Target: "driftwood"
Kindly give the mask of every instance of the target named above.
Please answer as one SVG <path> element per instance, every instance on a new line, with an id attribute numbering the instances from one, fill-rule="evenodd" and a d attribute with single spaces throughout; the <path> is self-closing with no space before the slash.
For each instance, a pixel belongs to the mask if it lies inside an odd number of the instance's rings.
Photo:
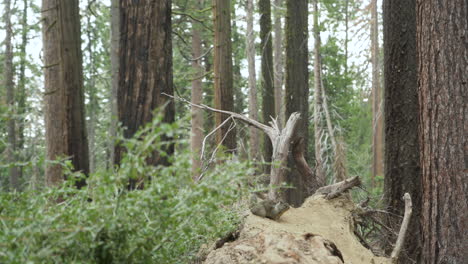
<path id="1" fill-rule="evenodd" d="M 403 246 L 408 227 L 411 218 L 412 212 L 412 202 L 411 197 L 409 193 L 405 193 L 403 197 L 405 202 L 405 210 L 403 219 L 398 236 L 395 247 L 392 252 L 391 254 L 391 258 L 393 263 L 397 263 L 401 250 L 402 246 Z"/>
<path id="2" fill-rule="evenodd" d="M 170 95 L 163 93 L 163 95 L 176 99 L 198 108 L 218 113 L 224 114 L 253 126 L 267 134 L 272 143 L 273 149 L 272 160 L 272 164 L 270 176 L 270 187 L 268 195 L 269 199 L 276 200 L 282 200 L 281 191 L 279 188 L 285 181 L 285 177 L 288 170 L 287 165 L 288 154 L 292 144 L 294 144 L 294 159 L 299 171 L 308 177 L 310 182 L 313 178 L 312 175 L 312 171 L 305 161 L 303 147 L 299 146 L 302 142 L 300 138 L 296 137 L 296 132 L 300 118 L 300 114 L 297 112 L 291 114 L 283 129 L 280 128 L 276 119 L 272 118 L 268 126 L 257 121 L 235 112 L 221 110 L 204 105 L 194 104 L 183 98 Z"/>
<path id="3" fill-rule="evenodd" d="M 350 178 L 340 182 L 330 185 L 319 188 L 315 193 L 316 194 L 326 195 L 325 199 L 332 199 L 337 197 L 341 194 L 354 187 L 362 185 L 359 176 L 355 176 L 355 177 Z"/>

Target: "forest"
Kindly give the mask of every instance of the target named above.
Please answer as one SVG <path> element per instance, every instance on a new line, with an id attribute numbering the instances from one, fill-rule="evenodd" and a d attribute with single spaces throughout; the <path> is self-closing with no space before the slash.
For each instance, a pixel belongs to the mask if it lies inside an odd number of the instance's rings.
<path id="1" fill-rule="evenodd" d="M 14 0 L 0 1 L 0 263 L 418 263 L 462 264 L 468 262 L 468 0 L 401 0 Z"/>

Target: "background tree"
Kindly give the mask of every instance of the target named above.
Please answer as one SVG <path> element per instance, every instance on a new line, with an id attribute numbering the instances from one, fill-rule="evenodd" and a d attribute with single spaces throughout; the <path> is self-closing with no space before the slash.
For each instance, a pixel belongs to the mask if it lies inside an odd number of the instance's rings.
<path id="1" fill-rule="evenodd" d="M 421 216 L 421 182 L 419 160 L 418 127 L 419 121 L 419 109 L 417 89 L 416 27 L 416 8 L 415 1 L 387 1 L 383 2 L 384 33 L 385 105 L 385 160 L 384 196 L 387 209 L 391 214 L 404 215 L 404 202 L 402 198 L 405 193 L 410 193 L 413 204 L 413 212 L 401 260 L 405 263 L 411 263 L 410 259 L 420 264 L 421 238 L 421 228 L 419 220 Z M 400 221 L 389 221 L 387 223 L 397 234 L 400 227 Z M 389 241 L 395 241 L 396 237 L 389 233 L 386 244 L 387 248 L 391 250 L 393 247 Z"/>
<path id="2" fill-rule="evenodd" d="M 274 3 L 274 40 L 273 44 L 274 62 L 274 79 L 275 101 L 275 112 L 278 118 L 278 122 L 281 127 L 284 122 L 284 108 L 283 85 L 283 73 L 284 69 L 283 46 L 283 30 L 281 18 L 283 17 L 282 7 L 284 2 L 281 0 L 275 0 Z"/>
<path id="3" fill-rule="evenodd" d="M 159 108 L 163 115 L 163 122 L 170 123 L 174 122 L 175 112 L 174 103 L 161 93 L 173 94 L 171 27 L 171 1 L 142 1 L 136 2 L 129 0 L 120 0 L 120 29 L 119 58 L 118 117 L 124 129 L 123 134 L 125 138 L 130 138 L 145 124 L 153 119 L 154 109 Z M 167 165 L 169 161 L 165 156 L 154 153 L 147 163 L 154 165 Z M 120 147 L 116 147 L 115 160 L 117 164 L 121 161 L 124 150 Z M 174 150 L 172 143 L 164 151 L 170 155 Z"/>
<path id="4" fill-rule="evenodd" d="M 110 107 L 111 111 L 110 120 L 109 133 L 110 137 L 108 145 L 109 145 L 109 159 L 108 164 L 111 165 L 107 167 L 112 167 L 115 162 L 115 139 L 117 136 L 118 110 L 118 106 L 117 97 L 119 82 L 119 53 L 120 31 L 120 21 L 119 0 L 111 0 L 111 19 L 110 23 L 111 33 L 110 56 L 111 70 L 111 84 L 110 103 Z"/>
<path id="5" fill-rule="evenodd" d="M 441 2 L 437 1 L 426 1 L 416 0 L 416 31 L 418 67 L 418 87 L 420 118 L 419 132 L 420 146 L 420 157 L 422 176 L 422 263 L 464 263 L 468 258 L 468 236 L 466 230 L 468 230 L 468 190 L 467 151 L 468 147 L 467 134 L 468 114 L 466 102 L 468 102 L 468 40 L 465 35 L 468 30 L 468 2 L 462 0 Z"/>
<path id="6" fill-rule="evenodd" d="M 373 118 L 372 125 L 373 131 L 372 146 L 373 154 L 372 177 L 371 182 L 372 186 L 375 186 L 375 178 L 378 176 L 383 176 L 383 123 L 382 94 L 380 82 L 380 64 L 379 59 L 380 53 L 379 42 L 378 23 L 377 0 L 372 0 L 370 5 L 371 13 L 370 27 L 371 29 L 371 53 L 372 75 L 372 108 Z"/>
<path id="7" fill-rule="evenodd" d="M 320 36 L 320 31 L 318 19 L 319 14 L 318 5 L 318 0 L 313 0 L 314 26 L 314 85 L 314 128 L 315 150 L 315 170 L 316 176 L 320 186 L 324 186 L 326 182 L 326 174 L 324 170 L 324 165 L 322 149 L 322 137 L 323 133 L 322 116 L 323 109 L 322 102 L 322 92 L 321 87 L 322 83 L 321 76 L 321 60 L 320 49 L 321 45 Z"/>
<path id="8" fill-rule="evenodd" d="M 78 1 L 74 0 L 66 3 L 55 0 L 43 0 L 42 4 L 43 28 L 43 43 L 45 86 L 45 116 L 47 159 L 53 161 L 61 158 L 70 157 L 74 170 L 89 174 L 89 161 L 87 135 L 84 114 L 83 75 L 81 45 L 81 36 Z M 49 186 L 60 184 L 64 180 L 61 166 L 48 164 L 46 168 L 46 181 Z M 86 184 L 84 180 L 77 181 L 77 187 L 81 187 Z"/>
<path id="9" fill-rule="evenodd" d="M 217 0 L 212 0 L 213 10 L 214 38 L 214 96 L 214 102 L 215 108 L 225 110 L 234 111 L 233 92 L 232 49 L 231 46 L 231 10 L 230 12 L 231 1 Z M 216 141 L 218 144 L 222 143 L 229 152 L 234 152 L 236 148 L 236 141 L 235 130 L 232 121 L 228 121 L 225 125 L 220 128 L 216 133 Z M 215 123 L 216 127 L 220 126 L 225 120 L 227 116 L 217 113 L 215 115 Z"/>
<path id="10" fill-rule="evenodd" d="M 6 89 L 6 101 L 10 112 L 7 126 L 8 142 L 7 148 L 6 150 L 9 164 L 17 162 L 16 122 L 15 118 L 16 112 L 13 76 L 14 78 L 13 57 L 12 36 L 13 32 L 11 20 L 11 4 L 10 0 L 5 0 L 4 2 L 5 8 L 4 17 L 3 17 L 6 29 L 5 46 L 4 71 L 4 82 Z M 11 190 L 19 190 L 19 168 L 14 165 L 10 167 L 9 172 L 10 186 Z"/>
<path id="11" fill-rule="evenodd" d="M 285 95 L 286 105 L 285 116 L 288 117 L 294 112 L 298 112 L 302 115 L 298 127 L 298 133 L 297 137 L 303 138 L 303 143 L 301 147 L 304 149 L 305 156 L 307 157 L 308 127 L 308 97 L 309 93 L 308 84 L 308 49 L 307 44 L 308 34 L 308 0 L 298 0 L 296 1 L 287 1 L 286 6 L 286 59 L 286 66 Z M 306 196 L 307 190 L 310 186 L 307 185 L 309 179 L 303 179 L 301 175 L 296 171 L 292 171 L 288 176 L 287 181 L 296 188 L 288 191 L 287 197 L 287 201 L 292 204 L 297 205 L 301 204 L 303 200 Z M 291 161 L 288 165 L 289 168 L 293 168 L 295 164 Z"/>
<path id="12" fill-rule="evenodd" d="M 262 94 L 262 107 L 263 121 L 266 125 L 271 120 L 271 117 L 276 118 L 275 107 L 274 71 L 273 60 L 272 37 L 271 8 L 271 4 L 270 0 L 258 0 L 260 19 L 260 37 L 261 41 L 260 48 L 262 56 L 261 57 L 261 68 L 262 76 L 261 80 Z M 265 162 L 271 162 L 272 151 L 273 151 L 271 142 L 266 134 L 263 138 L 263 154 Z M 266 166 L 266 171 L 269 172 L 269 166 Z"/>
<path id="13" fill-rule="evenodd" d="M 201 27 L 198 21 L 192 20 L 192 66 L 194 71 L 194 75 L 192 81 L 191 102 L 195 104 L 202 104 L 203 97 L 202 80 L 204 74 L 204 70 L 201 64 L 202 62 L 202 54 Z M 203 137 L 203 111 L 193 106 L 191 108 L 191 141 L 192 163 L 192 177 L 196 178 L 199 176 L 201 168 L 201 160 L 200 156 L 201 152 Z M 198 10 L 203 7 L 203 0 L 197 0 L 195 4 L 195 9 Z"/>
<path id="14" fill-rule="evenodd" d="M 246 37 L 247 43 L 246 52 L 248 64 L 248 70 L 249 78 L 248 76 L 249 96 L 249 117 L 258 121 L 257 91 L 256 82 L 255 55 L 255 36 L 253 28 L 253 21 L 254 5 L 253 0 L 247 0 L 246 5 L 246 18 L 247 26 Z M 258 160 L 258 152 L 260 144 L 259 139 L 259 130 L 251 125 L 250 130 L 250 158 L 254 160 Z"/>
<path id="15" fill-rule="evenodd" d="M 18 135 L 17 139 L 18 161 L 25 161 L 24 155 L 25 156 L 24 150 L 25 148 L 25 116 L 27 112 L 26 105 L 26 97 L 27 99 L 26 90 L 26 70 L 27 58 L 26 47 L 29 41 L 28 37 L 28 33 L 30 29 L 28 23 L 28 13 L 29 5 L 27 0 L 23 0 L 23 7 L 21 17 L 21 43 L 19 49 L 19 54 L 20 60 L 19 65 L 18 80 L 16 92 L 16 99 L 18 103 L 17 110 L 18 130 L 17 135 Z M 23 178 L 23 167 L 19 165 L 18 170 L 19 179 Z"/>

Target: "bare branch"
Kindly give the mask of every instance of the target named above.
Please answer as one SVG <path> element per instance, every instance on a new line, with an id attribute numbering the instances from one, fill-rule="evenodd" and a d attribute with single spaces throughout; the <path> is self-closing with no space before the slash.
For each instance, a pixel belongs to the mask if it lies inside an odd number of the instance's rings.
<path id="1" fill-rule="evenodd" d="M 408 227 L 412 213 L 412 202 L 411 197 L 409 193 L 405 193 L 403 197 L 405 202 L 405 210 L 403 219 L 401 227 L 398 236 L 395 247 L 391 254 L 391 258 L 393 263 L 397 263 L 402 247 L 403 246 Z"/>
<path id="2" fill-rule="evenodd" d="M 165 93 L 161 93 L 164 95 L 171 98 L 179 100 L 188 104 L 195 107 L 206 110 L 218 113 L 220 113 L 232 116 L 232 117 L 240 120 L 261 130 L 267 134 L 273 142 L 274 140 L 275 132 L 273 128 L 263 124 L 255 120 L 249 118 L 245 116 L 234 112 L 223 110 L 216 109 L 202 104 L 200 105 L 191 103 L 191 102 L 183 98 L 176 96 L 170 95 Z"/>

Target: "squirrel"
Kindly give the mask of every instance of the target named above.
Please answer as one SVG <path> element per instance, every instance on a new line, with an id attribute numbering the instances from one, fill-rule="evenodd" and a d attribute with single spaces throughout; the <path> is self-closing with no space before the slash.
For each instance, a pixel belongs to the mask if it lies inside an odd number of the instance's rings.
<path id="1" fill-rule="evenodd" d="M 274 220 L 278 220 L 286 211 L 290 209 L 290 206 L 286 203 L 282 201 L 274 201 L 268 198 L 262 199 L 256 194 L 253 194 L 251 197 L 249 206 L 250 210 L 253 214 L 261 217 L 265 217 Z"/>

